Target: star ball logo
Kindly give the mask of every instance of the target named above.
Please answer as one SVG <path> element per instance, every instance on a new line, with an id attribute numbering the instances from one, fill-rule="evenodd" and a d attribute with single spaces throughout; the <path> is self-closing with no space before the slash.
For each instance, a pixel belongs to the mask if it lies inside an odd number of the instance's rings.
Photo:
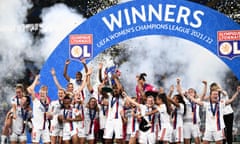
<path id="1" fill-rule="evenodd" d="M 236 57 L 240 56 L 240 30 L 227 30 L 225 31 L 218 31 L 217 38 L 218 36 L 218 52 L 219 56 L 227 58 L 232 59 Z"/>
<path id="2" fill-rule="evenodd" d="M 80 59 L 85 58 L 87 59 L 92 57 L 93 55 L 93 38 L 92 34 L 74 34 L 69 36 L 69 49 L 70 59 L 77 60 L 79 61 Z"/>

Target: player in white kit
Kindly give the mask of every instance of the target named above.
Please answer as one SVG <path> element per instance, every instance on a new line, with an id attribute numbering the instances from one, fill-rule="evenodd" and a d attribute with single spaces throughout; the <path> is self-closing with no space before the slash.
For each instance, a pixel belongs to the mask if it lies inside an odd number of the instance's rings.
<path id="1" fill-rule="evenodd" d="M 26 96 L 22 96 L 20 104 L 20 106 L 16 107 L 16 118 L 14 118 L 14 120 L 12 116 L 12 121 L 11 127 L 12 131 L 10 137 L 10 142 L 11 144 L 15 144 L 19 143 L 22 144 L 26 144 L 27 138 L 27 134 L 26 134 L 28 122 L 31 119 L 32 115 L 32 111 L 30 107 L 30 103 L 31 101 L 30 97 Z"/>
<path id="2" fill-rule="evenodd" d="M 61 110 L 63 106 L 63 99 L 66 93 L 65 93 L 64 89 L 58 89 L 58 99 L 54 101 L 51 102 L 49 108 L 49 109 L 53 116 L 53 119 L 51 121 L 50 133 L 51 143 L 53 144 L 57 143 L 61 144 L 62 143 L 62 139 L 63 127 L 61 123 L 59 123 L 58 119 L 58 115 L 59 115 Z"/>
<path id="3" fill-rule="evenodd" d="M 190 97 L 191 100 L 203 107 L 206 111 L 205 134 L 204 132 L 203 142 L 204 144 L 208 144 L 212 141 L 215 141 L 216 143 L 217 144 L 222 144 L 222 140 L 224 139 L 224 129 L 225 127 L 223 117 L 223 110 L 225 106 L 233 102 L 234 99 L 239 95 L 240 91 L 240 85 L 239 87 L 238 85 L 237 90 L 231 98 L 225 101 L 226 100 L 223 100 L 219 101 L 219 90 L 217 89 L 211 89 L 210 93 L 210 97 L 209 101 L 199 101 L 195 99 L 192 97 Z"/>
<path id="4" fill-rule="evenodd" d="M 112 142 L 113 135 L 115 132 L 115 138 L 118 143 L 120 143 L 122 142 L 123 134 L 123 124 L 120 113 L 123 108 L 124 102 L 124 100 L 121 94 L 122 87 L 117 77 L 115 76 L 113 76 L 115 83 L 112 88 L 113 90 L 113 91 L 109 96 L 109 105 L 108 116 L 106 121 L 106 125 L 103 138 L 105 139 L 107 144 L 111 144 Z"/>
<path id="5" fill-rule="evenodd" d="M 200 144 L 200 135 L 201 137 L 200 128 L 200 122 L 199 109 L 199 105 L 198 105 L 190 100 L 188 97 L 191 96 L 197 99 L 201 99 L 206 95 L 207 87 L 207 83 L 206 81 L 202 81 L 202 82 L 204 85 L 204 87 L 202 95 L 198 97 L 196 90 L 192 88 L 189 88 L 186 93 L 183 93 L 182 90 L 180 82 L 180 79 L 177 79 L 177 89 L 178 93 L 182 96 L 186 104 L 186 113 L 183 118 L 183 130 L 184 144 L 190 144 L 191 142 L 191 138 L 193 138 L 195 144 Z"/>
<path id="6" fill-rule="evenodd" d="M 186 111 L 186 105 L 181 95 L 177 94 L 173 96 L 173 98 L 172 100 L 169 96 L 168 99 L 172 104 L 173 111 L 172 112 L 172 125 L 173 129 L 172 134 L 172 138 L 171 142 L 181 144 L 179 143 L 183 142 L 183 116 L 185 115 Z"/>
<path id="7" fill-rule="evenodd" d="M 27 89 L 32 98 L 33 104 L 33 115 L 32 122 L 33 126 L 32 135 L 32 142 L 35 144 L 39 143 L 40 139 L 42 139 L 43 143 L 48 144 L 50 143 L 49 120 L 52 119 L 52 115 L 51 112 L 48 111 L 49 105 L 49 101 L 47 97 L 47 91 L 45 87 L 43 86 L 41 87 L 39 91 L 39 95 L 40 99 L 37 99 L 35 94 L 35 90 L 34 90 L 36 85 L 39 84 L 39 75 L 37 75 L 34 80 L 34 81 Z"/>
<path id="8" fill-rule="evenodd" d="M 154 100 L 153 96 L 149 96 L 148 95 L 147 100 L 145 105 L 137 103 L 137 102 L 133 100 L 124 92 L 123 93 L 123 94 L 129 102 L 135 105 L 136 105 L 136 107 L 140 109 L 140 116 L 144 118 L 147 121 L 149 129 L 143 131 L 142 129 L 139 129 L 139 135 L 138 139 L 140 144 L 147 144 L 145 143 L 151 144 L 155 144 L 156 142 L 155 119 L 155 114 L 151 115 L 147 115 L 145 114 L 154 110 Z"/>

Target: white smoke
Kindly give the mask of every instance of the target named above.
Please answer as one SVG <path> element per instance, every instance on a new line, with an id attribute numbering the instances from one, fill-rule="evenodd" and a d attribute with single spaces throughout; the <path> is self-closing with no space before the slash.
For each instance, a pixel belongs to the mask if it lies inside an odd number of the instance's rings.
<path id="1" fill-rule="evenodd" d="M 33 5 L 27 0 L 21 0 L 13 1 L 1 0 L 0 3 L 0 35 L 1 33 L 0 42 L 0 63 L 1 69 L 0 76 L 0 80 L 3 84 L 4 80 L 11 81 L 13 85 L 17 82 L 13 81 L 22 77 L 24 73 L 26 68 L 24 62 L 25 59 L 32 61 L 37 65 L 39 70 L 44 62 L 64 37 L 69 33 L 77 26 L 84 21 L 84 18 L 74 10 L 62 4 L 58 4 L 53 6 L 49 8 L 43 9 L 41 14 L 42 22 L 40 25 L 40 33 L 43 34 L 43 37 L 39 39 L 34 39 L 32 33 L 28 31 L 25 24 L 26 20 L 27 12 Z M 13 88 L 8 88 L 4 84 L 0 90 L 4 91 L 9 98 L 15 94 Z"/>
<path id="2" fill-rule="evenodd" d="M 46 60 L 52 52 L 63 39 L 75 28 L 85 20 L 82 16 L 76 12 L 76 10 L 70 8 L 63 4 L 57 4 L 53 6 L 52 7 L 43 9 L 41 16 L 42 20 L 43 21 L 41 25 L 42 29 L 41 32 L 44 36 L 44 37 L 41 41 L 39 46 L 42 54 Z"/>
<path id="3" fill-rule="evenodd" d="M 222 84 L 223 76 L 228 69 L 226 65 L 215 56 L 201 46 L 194 43 L 190 41 L 174 37 L 162 36 L 144 36 L 128 40 L 120 44 L 126 46 L 126 49 L 129 56 L 129 61 L 121 65 L 120 69 L 122 72 L 122 80 L 126 88 L 130 93 L 134 94 L 136 83 L 136 76 L 143 72 L 147 73 L 147 83 L 153 84 L 155 86 L 159 85 L 156 79 L 160 79 L 161 75 L 166 78 L 162 81 L 167 90 L 172 84 L 176 85 L 176 78 L 181 78 L 184 89 L 191 87 L 198 89 L 196 90 L 202 89 L 202 80 L 206 80 L 210 83 L 214 81 Z"/>
<path id="4" fill-rule="evenodd" d="M 30 48 L 32 43 L 31 39 L 31 35 L 29 33 L 25 32 L 25 28 L 24 23 L 27 12 L 27 9 L 31 7 L 31 4 L 26 0 L 19 0 L 15 1 L 1 0 L 0 3 L 0 35 L 1 33 L 0 40 L 0 65 L 1 69 L 0 76 L 0 80 L 3 85 L 3 86 L 2 90 L 7 89 L 8 89 L 6 84 L 3 84 L 5 78 L 6 79 L 15 79 L 20 76 L 22 76 L 24 70 L 24 64 L 23 59 L 27 53 L 26 50 Z M 10 95 L 14 92 L 10 91 L 9 91 Z"/>

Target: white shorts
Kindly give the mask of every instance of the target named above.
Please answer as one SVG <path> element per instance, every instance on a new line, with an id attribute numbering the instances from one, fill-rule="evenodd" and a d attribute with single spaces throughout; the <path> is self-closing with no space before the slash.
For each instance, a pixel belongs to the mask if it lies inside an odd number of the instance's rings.
<path id="1" fill-rule="evenodd" d="M 170 142 L 172 133 L 172 129 L 170 128 L 163 128 L 158 132 L 158 136 L 157 140 L 162 141 L 166 141 Z"/>
<path id="2" fill-rule="evenodd" d="M 43 130 L 37 129 L 33 129 L 32 132 L 32 142 L 39 143 L 39 142 L 41 138 L 43 143 L 47 143 L 50 142 L 50 133 L 48 129 Z"/>
<path id="3" fill-rule="evenodd" d="M 156 142 L 156 133 L 155 132 L 151 132 L 151 129 L 149 129 L 149 130 L 145 132 L 141 131 L 139 131 L 139 135 L 138 140 L 140 144 L 148 144 L 146 143 L 151 144 L 155 144 Z"/>
<path id="4" fill-rule="evenodd" d="M 221 130 L 217 131 L 205 131 L 204 135 L 203 140 L 208 141 L 219 141 L 224 139 L 225 138 L 224 131 L 225 130 Z"/>
<path id="5" fill-rule="evenodd" d="M 103 138 L 106 139 L 112 139 L 114 132 L 115 134 L 115 139 L 122 139 L 123 137 L 123 129 L 122 120 L 120 119 L 113 119 L 111 120 L 107 120 L 106 123 L 106 127 L 104 131 L 104 135 Z"/>
<path id="6" fill-rule="evenodd" d="M 51 126 L 50 132 L 50 136 L 58 136 L 62 137 L 63 135 L 63 128 L 59 128 L 59 126 Z"/>
<path id="7" fill-rule="evenodd" d="M 86 136 L 85 132 L 85 128 L 83 126 L 82 128 L 78 128 L 78 137 L 81 138 L 85 138 Z"/>
<path id="8" fill-rule="evenodd" d="M 200 137 L 201 133 L 200 132 L 199 126 L 198 124 L 194 124 L 191 122 L 187 122 L 183 124 L 183 135 L 184 139 L 191 139 L 191 137 L 195 138 Z"/>
<path id="9" fill-rule="evenodd" d="M 72 139 L 70 138 L 76 134 L 78 134 L 78 129 L 77 128 L 75 129 L 71 130 L 73 131 L 63 129 L 63 141 L 70 140 Z"/>
<path id="10" fill-rule="evenodd" d="M 135 132 L 131 132 L 126 134 L 126 139 L 124 140 L 128 141 L 131 140 L 129 139 L 133 137 L 138 138 L 136 136 L 137 132 L 136 130 Z"/>
<path id="11" fill-rule="evenodd" d="M 24 133 L 19 135 L 13 132 L 12 133 L 9 137 L 10 142 L 18 142 L 16 141 L 22 142 L 26 142 L 27 140 L 27 138 L 26 133 Z"/>
<path id="12" fill-rule="evenodd" d="M 182 127 L 178 127 L 175 129 L 173 129 L 172 134 L 171 142 L 183 142 L 183 128 Z"/>

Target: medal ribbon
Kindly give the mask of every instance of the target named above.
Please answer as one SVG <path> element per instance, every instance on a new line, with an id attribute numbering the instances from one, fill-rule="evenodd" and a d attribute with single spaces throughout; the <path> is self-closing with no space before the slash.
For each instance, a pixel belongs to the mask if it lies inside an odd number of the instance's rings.
<path id="1" fill-rule="evenodd" d="M 89 110 L 90 123 L 89 132 L 88 134 L 91 134 L 92 132 L 92 128 L 93 124 L 96 114 L 96 110 Z"/>
<path id="2" fill-rule="evenodd" d="M 132 132 L 135 132 L 135 127 L 136 119 L 134 115 L 132 117 Z M 134 114 L 136 114 L 136 110 L 137 111 L 135 107 L 134 109 Z"/>
<path id="3" fill-rule="evenodd" d="M 112 97 L 111 104 L 111 109 L 116 102 L 116 110 L 115 115 L 115 119 L 118 119 L 118 112 L 119 102 L 119 98 L 115 98 L 115 99 L 114 101 L 114 97 Z"/>
<path id="4" fill-rule="evenodd" d="M 161 130 L 161 117 L 160 112 L 158 116 L 159 126 L 159 130 Z"/>
<path id="5" fill-rule="evenodd" d="M 68 117 L 72 118 L 72 111 L 70 110 L 71 111 L 64 109 L 64 113 L 63 111 L 64 115 L 63 114 L 65 121 L 67 118 Z M 70 126 L 70 131 L 74 130 L 73 129 L 73 125 L 72 121 L 69 122 Z"/>
<path id="6" fill-rule="evenodd" d="M 25 123 L 27 119 L 28 111 L 26 109 L 25 113 L 23 108 L 21 108 L 21 115 L 23 120 L 23 124 L 22 133 L 23 134 L 25 130 Z"/>
<path id="7" fill-rule="evenodd" d="M 196 103 L 192 102 L 191 101 L 192 110 L 193 120 L 193 124 L 196 124 L 197 123 L 196 112 L 196 106 L 197 108 Z"/>
<path id="8" fill-rule="evenodd" d="M 213 115 L 214 116 L 215 116 L 218 104 L 219 103 L 216 103 L 214 109 L 213 106 L 211 99 L 210 102 L 211 111 Z"/>
<path id="9" fill-rule="evenodd" d="M 217 118 L 217 129 L 218 131 L 221 130 L 220 119 L 220 115 L 219 104 L 217 107 L 217 116 L 216 114 Z"/>
<path id="10" fill-rule="evenodd" d="M 44 130 L 46 126 L 44 125 L 46 125 L 46 121 L 47 117 L 46 118 L 46 113 L 48 110 L 48 104 L 47 103 L 43 103 L 40 99 L 40 102 L 44 108 L 44 117 L 43 126 L 43 130 Z"/>
<path id="11" fill-rule="evenodd" d="M 177 109 L 176 107 L 173 113 L 173 119 L 174 117 L 173 122 L 173 128 L 176 129 L 177 123 Z"/>

